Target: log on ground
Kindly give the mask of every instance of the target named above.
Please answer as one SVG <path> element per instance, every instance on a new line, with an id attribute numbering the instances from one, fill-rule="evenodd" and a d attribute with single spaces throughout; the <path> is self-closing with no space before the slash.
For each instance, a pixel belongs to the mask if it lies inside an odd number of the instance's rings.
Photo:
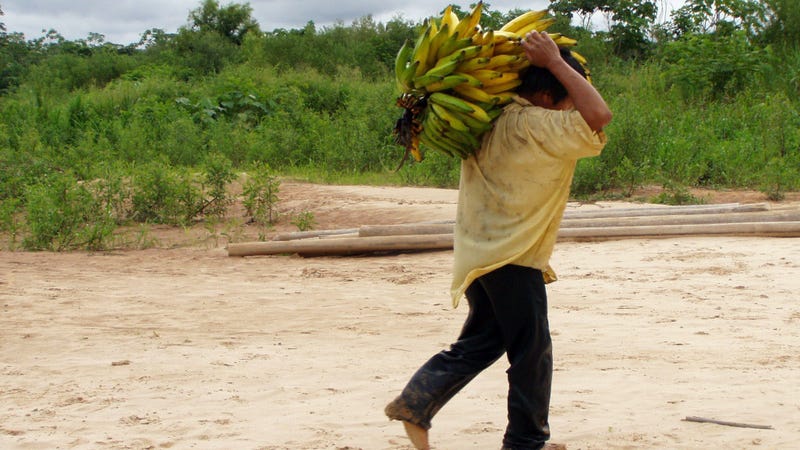
<path id="1" fill-rule="evenodd" d="M 439 235 L 380 236 L 372 237 L 349 237 L 337 239 L 307 239 L 287 241 L 276 241 L 228 244 L 228 256 L 245 256 L 287 254 L 295 254 L 319 256 L 332 255 L 349 255 L 380 252 L 392 252 L 446 249 L 453 249 L 453 234 L 441 234 Z"/>

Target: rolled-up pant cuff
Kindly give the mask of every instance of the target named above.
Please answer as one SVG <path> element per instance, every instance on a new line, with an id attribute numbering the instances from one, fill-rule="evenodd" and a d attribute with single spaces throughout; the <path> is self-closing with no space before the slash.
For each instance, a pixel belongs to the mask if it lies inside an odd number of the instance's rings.
<path id="1" fill-rule="evenodd" d="M 386 406 L 384 411 L 388 419 L 405 421 L 421 427 L 427 431 L 431 428 L 431 421 L 419 417 L 414 411 L 410 409 L 401 394 Z"/>

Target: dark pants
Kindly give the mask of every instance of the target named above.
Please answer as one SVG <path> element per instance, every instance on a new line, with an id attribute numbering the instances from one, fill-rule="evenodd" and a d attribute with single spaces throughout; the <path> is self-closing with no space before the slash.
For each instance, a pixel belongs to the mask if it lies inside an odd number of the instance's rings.
<path id="1" fill-rule="evenodd" d="M 545 286 L 541 271 L 509 264 L 475 280 L 465 292 L 470 310 L 458 340 L 450 348 L 433 356 L 415 373 L 398 398 L 387 407 L 387 415 L 394 419 L 405 420 L 428 429 L 432 418 L 453 396 L 478 374 L 506 353 L 510 366 L 507 371 L 509 387 L 508 396 L 508 423 L 503 443 L 505 449 L 540 449 L 549 437 L 548 416 L 552 374 L 552 349 L 547 316 L 547 303 Z"/>

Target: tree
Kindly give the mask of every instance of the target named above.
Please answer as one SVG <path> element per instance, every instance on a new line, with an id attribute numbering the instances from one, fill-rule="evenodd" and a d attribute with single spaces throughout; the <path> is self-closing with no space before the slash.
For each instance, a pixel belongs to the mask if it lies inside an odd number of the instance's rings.
<path id="1" fill-rule="evenodd" d="M 258 23 L 252 17 L 252 8 L 248 3 L 242 4 L 229 4 L 221 8 L 217 0 L 204 0 L 200 7 L 191 11 L 189 15 L 190 29 L 195 31 L 206 32 L 210 31 L 218 33 L 237 45 L 241 45 L 247 32 L 259 31 Z"/>
<path id="2" fill-rule="evenodd" d="M 740 29 L 745 31 L 749 37 L 753 37 L 763 32 L 767 22 L 767 7 L 762 0 L 686 0 L 685 4 L 671 13 L 671 31 L 675 38 L 690 33 L 710 34 L 708 33 L 729 34 L 735 29 Z M 776 0 L 773 4 L 778 4 L 781 2 Z"/>
<path id="3" fill-rule="evenodd" d="M 583 28 L 590 28 L 591 20 L 596 13 L 603 14 L 609 23 L 608 36 L 615 53 L 619 56 L 630 59 L 644 56 L 648 53 L 652 43 L 649 34 L 656 18 L 658 10 L 656 0 L 550 0 L 552 10 L 557 13 L 565 15 L 571 19 L 574 14 L 580 15 Z"/>
<path id="4" fill-rule="evenodd" d="M 774 43 L 781 43 L 785 45 L 794 45 L 800 41 L 800 4 L 795 0 L 765 0 L 770 10 L 769 15 L 769 21 L 764 32 L 764 37 L 767 42 Z"/>

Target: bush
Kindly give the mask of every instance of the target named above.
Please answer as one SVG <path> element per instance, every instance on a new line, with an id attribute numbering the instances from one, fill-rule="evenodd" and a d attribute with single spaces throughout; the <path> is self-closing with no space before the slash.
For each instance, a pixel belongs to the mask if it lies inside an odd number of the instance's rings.
<path id="1" fill-rule="evenodd" d="M 191 221 L 202 209 L 202 197 L 193 176 L 186 170 L 180 170 L 172 167 L 164 158 L 136 167 L 132 177 L 132 212 L 131 216 L 134 221 L 173 224 L 185 224 Z"/>
<path id="2" fill-rule="evenodd" d="M 266 227 L 270 227 L 278 220 L 277 207 L 280 182 L 276 176 L 272 174 L 271 170 L 268 164 L 264 163 L 255 163 L 243 187 L 243 204 L 246 209 L 247 214 L 251 217 L 254 222 Z"/>
<path id="3" fill-rule="evenodd" d="M 24 248 L 31 250 L 50 250 L 59 251 L 75 249 L 101 250 L 105 247 L 116 226 L 108 208 L 100 199 L 95 187 L 88 183 L 80 182 L 70 173 L 53 173 L 41 182 L 28 187 L 26 191 L 26 218 L 28 234 L 23 241 Z"/>

